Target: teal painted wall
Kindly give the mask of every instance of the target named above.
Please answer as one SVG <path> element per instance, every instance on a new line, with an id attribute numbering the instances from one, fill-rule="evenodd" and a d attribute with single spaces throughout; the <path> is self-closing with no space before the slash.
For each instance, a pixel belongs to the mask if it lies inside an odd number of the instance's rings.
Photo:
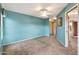
<path id="1" fill-rule="evenodd" d="M 69 3 L 57 16 L 58 16 L 62 17 L 62 21 L 63 23 L 62 27 L 57 27 L 57 38 L 64 46 L 65 44 L 65 12 L 75 5 L 77 3 Z"/>
<path id="2" fill-rule="evenodd" d="M 31 16 L 18 13 L 6 10 L 6 18 L 4 20 L 4 39 L 3 44 L 6 45 L 6 44 L 18 41 L 25 39 L 28 39 L 26 40 L 33 38 L 33 37 L 37 37 L 42 36 L 50 34 L 46 31 L 49 31 L 45 29 L 47 25 L 48 26 L 47 24 L 46 26 L 46 20 L 48 23 L 48 20 L 43 19 Z M 46 32 L 47 32 L 47 33 L 46 34 Z"/>
<path id="3" fill-rule="evenodd" d="M 2 49 L 2 45 L 1 34 L 1 3 L 0 6 L 0 54 L 1 56 Z"/>
<path id="4" fill-rule="evenodd" d="M 45 33 L 48 37 L 50 33 L 50 31 L 49 20 L 50 19 L 46 19 L 45 22 Z"/>

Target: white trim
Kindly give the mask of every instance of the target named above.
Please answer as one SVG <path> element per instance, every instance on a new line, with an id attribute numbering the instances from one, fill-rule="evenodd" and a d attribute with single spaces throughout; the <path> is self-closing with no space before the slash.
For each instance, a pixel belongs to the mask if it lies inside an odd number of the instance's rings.
<path id="1" fill-rule="evenodd" d="M 57 39 L 58 42 L 62 45 L 64 46 L 62 47 L 65 47 L 63 43 L 59 40 Z"/>
<path id="2" fill-rule="evenodd" d="M 79 5 L 77 4 L 73 6 L 71 8 L 65 12 L 66 13 L 67 13 L 71 10 L 73 9 L 77 6 Z"/>
<path id="3" fill-rule="evenodd" d="M 67 25 L 68 27 L 67 22 L 65 18 L 65 47 L 68 47 L 68 35 L 67 37 L 68 33 L 66 32 L 68 32 L 68 28 Z M 65 15 L 65 17 L 66 17 L 66 16 Z"/>
<path id="4" fill-rule="evenodd" d="M 9 43 L 5 44 L 3 44 L 3 46 L 11 44 L 13 44 L 24 41 L 29 40 L 40 37 L 45 36 L 47 35 L 40 35 L 40 36 L 28 38 L 21 40 L 14 42 Z"/>
<path id="5" fill-rule="evenodd" d="M 1 12 L 1 34 L 0 32 L 1 36 L 1 50 L 0 54 L 2 54 L 3 50 L 2 39 L 3 41 L 3 16 Z"/>
<path id="6" fill-rule="evenodd" d="M 1 13 L 1 40 L 3 40 L 3 17 Z"/>
<path id="7" fill-rule="evenodd" d="M 68 36 L 67 30 L 67 26 L 66 15 L 68 12 L 77 6 L 79 5 L 77 4 L 73 6 L 71 8 L 65 12 L 65 47 L 68 47 L 68 39 L 67 34 Z"/>

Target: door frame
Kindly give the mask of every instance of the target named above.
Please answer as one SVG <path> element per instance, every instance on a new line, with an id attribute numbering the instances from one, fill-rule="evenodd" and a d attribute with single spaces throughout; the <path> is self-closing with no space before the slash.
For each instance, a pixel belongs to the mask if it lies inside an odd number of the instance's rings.
<path id="1" fill-rule="evenodd" d="M 69 26 L 69 24 L 67 20 L 67 13 L 73 10 L 73 9 L 77 7 L 78 9 L 78 4 L 75 5 L 70 8 L 70 9 L 65 12 L 65 47 L 68 47 L 69 43 L 68 40 L 69 42 L 69 32 L 68 34 L 69 30 L 68 31 L 69 28 L 68 24 Z"/>

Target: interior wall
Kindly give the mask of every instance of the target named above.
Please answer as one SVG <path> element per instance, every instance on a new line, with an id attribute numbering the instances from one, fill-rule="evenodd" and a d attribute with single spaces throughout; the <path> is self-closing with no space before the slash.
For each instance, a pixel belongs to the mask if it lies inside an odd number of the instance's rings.
<path id="1" fill-rule="evenodd" d="M 0 34 L 1 32 L 1 3 L 0 5 Z M 0 35 L 0 44 L 1 42 L 1 33 Z"/>
<path id="2" fill-rule="evenodd" d="M 1 45 L 2 47 L 1 35 L 1 3 L 0 5 L 0 53 L 1 55 L 2 48 Z"/>
<path id="3" fill-rule="evenodd" d="M 18 13 L 6 10 L 6 12 L 5 10 L 6 16 L 4 20 L 4 39 L 3 43 L 4 45 L 15 42 L 20 41 L 26 39 L 26 40 L 31 39 L 37 37 L 48 35 L 49 35 L 48 22 L 48 20 L 43 19 L 31 16 Z"/>
<path id="4" fill-rule="evenodd" d="M 75 5 L 77 3 L 69 3 L 57 16 L 58 17 L 62 17 L 62 26 L 61 27 L 57 27 L 57 38 L 59 42 L 65 46 L 65 12 Z M 60 36 L 60 34 L 61 34 L 61 35 Z"/>
<path id="5" fill-rule="evenodd" d="M 50 35 L 50 30 L 49 19 L 45 19 L 45 35 L 48 36 Z"/>

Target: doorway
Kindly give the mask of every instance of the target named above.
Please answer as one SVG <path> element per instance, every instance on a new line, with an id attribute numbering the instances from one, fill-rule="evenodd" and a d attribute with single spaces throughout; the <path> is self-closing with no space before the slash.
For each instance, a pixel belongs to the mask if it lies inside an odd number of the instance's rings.
<path id="1" fill-rule="evenodd" d="M 50 36 L 52 36 L 56 37 L 56 21 L 57 20 L 53 19 L 53 16 L 50 20 L 49 18 L 50 30 Z"/>
<path id="2" fill-rule="evenodd" d="M 77 52 L 77 47 L 78 35 L 77 37 L 78 33 L 78 29 L 77 31 L 78 25 L 78 6 L 76 4 L 75 6 L 71 8 L 71 9 L 67 11 L 65 15 L 66 15 L 65 18 L 66 16 L 65 23 L 65 35 L 66 37 L 65 38 L 66 42 L 65 40 L 65 45 L 69 50 L 74 51 L 75 51 L 76 54 Z"/>
<path id="3" fill-rule="evenodd" d="M 77 26 L 78 28 L 78 22 L 76 21 L 74 21 L 73 24 L 74 33 L 73 34 L 74 36 L 78 36 L 77 32 L 78 32 L 77 28 L 78 30 Z"/>

